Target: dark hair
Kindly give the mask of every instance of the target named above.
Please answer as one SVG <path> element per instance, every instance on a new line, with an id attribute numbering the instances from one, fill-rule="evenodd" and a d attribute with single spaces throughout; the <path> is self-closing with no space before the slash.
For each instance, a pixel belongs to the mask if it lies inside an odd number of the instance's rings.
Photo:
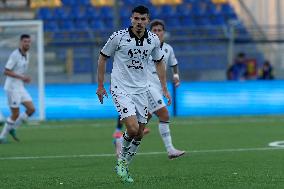
<path id="1" fill-rule="evenodd" d="M 22 40 L 26 38 L 30 38 L 30 35 L 26 34 L 22 34 L 20 37 L 20 40 Z"/>
<path id="2" fill-rule="evenodd" d="M 136 7 L 132 10 L 132 14 L 136 12 L 137 13 L 144 14 L 148 14 L 149 16 L 149 9 L 146 7 L 142 5 Z"/>
<path id="3" fill-rule="evenodd" d="M 153 27 L 159 25 L 161 25 L 164 31 L 165 29 L 165 25 L 164 21 L 159 19 L 157 19 L 153 20 L 150 24 L 150 29 L 151 31 Z"/>

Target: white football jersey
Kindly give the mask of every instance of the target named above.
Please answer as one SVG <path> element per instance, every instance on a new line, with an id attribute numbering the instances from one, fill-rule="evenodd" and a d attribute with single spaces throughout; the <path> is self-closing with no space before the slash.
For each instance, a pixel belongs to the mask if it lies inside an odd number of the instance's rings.
<path id="1" fill-rule="evenodd" d="M 111 35 L 107 42 L 101 51 L 102 55 L 107 57 L 114 56 L 114 60 L 113 65 L 111 76 L 111 90 L 118 90 L 127 94 L 139 94 L 147 91 L 147 70 L 148 60 L 151 54 L 153 61 L 158 61 L 162 60 L 163 56 L 160 47 L 160 43 L 159 39 L 156 34 L 146 30 L 142 38 L 138 39 L 132 31 L 130 26 L 129 28 L 115 32 Z"/>
<path id="2" fill-rule="evenodd" d="M 174 66 L 178 64 L 177 60 L 174 53 L 173 48 L 168 44 L 164 42 L 160 44 L 162 45 L 160 46 L 163 54 L 164 55 L 163 60 L 165 64 L 165 65 L 166 70 L 168 66 Z M 149 85 L 153 86 L 157 88 L 161 89 L 161 84 L 157 74 L 156 69 L 155 63 L 152 58 L 151 56 L 149 59 L 148 73 L 148 77 Z"/>
<path id="3" fill-rule="evenodd" d="M 20 49 L 15 49 L 11 54 L 5 66 L 5 68 L 10 70 L 19 75 L 25 75 L 27 71 L 28 67 L 29 59 L 29 54 L 23 55 Z M 4 89 L 6 90 L 13 91 L 11 90 L 18 91 L 22 91 L 22 90 L 24 87 L 24 82 L 21 80 L 13 77 L 7 76 L 6 77 L 5 83 L 4 85 Z"/>

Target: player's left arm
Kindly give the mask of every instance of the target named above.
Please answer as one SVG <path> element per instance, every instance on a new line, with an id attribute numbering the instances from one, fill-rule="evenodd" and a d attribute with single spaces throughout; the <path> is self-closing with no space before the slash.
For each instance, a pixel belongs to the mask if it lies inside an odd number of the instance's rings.
<path id="1" fill-rule="evenodd" d="M 171 46 L 170 50 L 169 63 L 169 64 L 172 68 L 173 78 L 173 82 L 176 88 L 177 87 L 180 85 L 180 79 L 179 74 L 178 63 L 173 50 Z"/>
<path id="2" fill-rule="evenodd" d="M 163 60 L 164 56 L 161 50 L 160 45 L 161 44 L 159 39 L 157 35 L 153 35 L 154 44 L 155 46 L 151 54 L 154 62 L 155 62 L 156 70 L 157 73 L 160 81 L 161 83 L 162 88 L 164 96 L 168 99 L 168 103 L 166 104 L 170 105 L 171 103 L 171 97 L 168 91 L 166 80 L 166 72 L 165 65 Z"/>
<path id="3" fill-rule="evenodd" d="M 172 65 L 173 76 L 173 80 L 175 87 L 178 87 L 180 85 L 180 81 L 179 74 L 178 65 L 174 65 L 173 67 Z"/>
<path id="4" fill-rule="evenodd" d="M 168 91 L 166 79 L 166 71 L 164 62 L 162 60 L 158 60 L 160 61 L 157 61 L 155 65 L 156 65 L 156 69 L 159 79 L 161 83 L 162 88 L 164 96 L 168 99 L 168 101 L 167 105 L 170 105 L 171 103 L 171 97 Z"/>

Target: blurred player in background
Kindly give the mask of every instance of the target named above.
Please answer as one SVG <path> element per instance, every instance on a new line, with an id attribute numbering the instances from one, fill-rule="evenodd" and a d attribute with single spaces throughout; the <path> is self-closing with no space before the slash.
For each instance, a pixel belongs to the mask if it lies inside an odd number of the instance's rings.
<path id="1" fill-rule="evenodd" d="M 157 73 L 161 82 L 163 92 L 170 105 L 171 99 L 167 89 L 165 68 L 162 59 L 164 58 L 160 48 L 160 41 L 158 36 L 145 29 L 149 22 L 149 9 L 143 6 L 137 6 L 132 11 L 131 22 L 132 26 L 127 29 L 122 30 L 113 33 L 101 51 L 98 62 L 98 85 L 97 94 L 99 99 L 103 104 L 103 97 L 107 94 L 104 85 L 104 79 L 105 67 L 108 57 L 114 55 L 113 69 L 111 75 L 111 92 L 114 103 L 122 121 L 126 124 L 126 130 L 123 135 L 121 151 L 117 162 L 116 169 L 117 173 L 122 180 L 126 182 L 133 182 L 133 179 L 129 176 L 128 166 L 135 155 L 143 137 L 143 131 L 147 122 L 148 114 L 148 94 L 147 69 L 149 56 L 151 55 L 156 64 Z"/>
<path id="2" fill-rule="evenodd" d="M 172 141 L 169 125 L 170 121 L 169 120 L 169 113 L 165 103 L 164 104 L 163 95 L 161 84 L 158 77 L 153 60 L 150 58 L 149 62 L 148 71 L 149 89 L 150 93 L 149 98 L 149 114 L 148 119 L 152 119 L 151 118 L 154 113 L 158 117 L 159 121 L 159 125 L 158 126 L 160 134 L 162 138 L 167 151 L 169 159 L 177 158 L 181 156 L 186 152 L 178 150 L 173 146 Z M 170 45 L 165 42 L 164 43 L 165 25 L 162 20 L 153 20 L 150 24 L 150 30 L 158 36 L 161 42 L 160 48 L 161 48 L 164 56 L 163 60 L 164 60 L 166 68 L 168 66 L 172 67 L 173 80 L 175 87 L 179 87 L 180 83 L 178 71 L 178 63 L 175 56 L 173 49 Z"/>
<path id="3" fill-rule="evenodd" d="M 0 110 L 0 123 L 1 127 L 5 122 L 5 120 L 4 116 Z"/>
<path id="4" fill-rule="evenodd" d="M 167 150 L 169 159 L 177 158 L 184 155 L 185 151 L 178 150 L 173 146 L 172 141 L 169 125 L 170 121 L 169 120 L 169 113 L 164 102 L 163 97 L 163 93 L 159 78 L 156 71 L 155 64 L 150 56 L 148 68 L 149 92 L 149 115 L 148 119 L 149 121 L 154 113 L 159 119 L 159 124 L 158 126 L 161 137 Z M 178 69 L 178 63 L 175 56 L 173 49 L 170 45 L 164 42 L 165 26 L 164 22 L 161 20 L 153 20 L 150 24 L 150 30 L 154 33 L 159 37 L 161 44 L 160 46 L 164 55 L 163 61 L 165 62 L 166 66 L 171 66 L 173 73 L 173 82 L 177 88 L 180 84 Z M 121 146 L 121 139 L 120 141 L 122 127 L 122 123 L 118 120 L 116 129 L 113 135 L 117 157 Z M 150 132 L 147 126 L 144 131 L 144 135 Z"/>
<path id="5" fill-rule="evenodd" d="M 32 82 L 29 76 L 25 75 L 27 71 L 29 62 L 29 54 L 28 52 L 30 48 L 31 44 L 31 38 L 28 34 L 24 34 L 20 36 L 20 44 L 19 48 L 13 51 L 8 60 L 6 64 L 4 73 L 6 77 L 4 88 L 8 98 L 8 104 L 10 108 L 11 113 L 11 117 L 8 117 L 0 135 L 0 142 L 5 144 L 8 133 L 10 133 L 13 138 L 17 141 L 19 141 L 16 135 L 16 130 L 22 123 L 22 122 L 26 120 L 34 113 L 35 109 L 30 95 L 25 88 L 24 84 Z M 20 104 L 21 104 L 27 109 L 20 114 Z"/>

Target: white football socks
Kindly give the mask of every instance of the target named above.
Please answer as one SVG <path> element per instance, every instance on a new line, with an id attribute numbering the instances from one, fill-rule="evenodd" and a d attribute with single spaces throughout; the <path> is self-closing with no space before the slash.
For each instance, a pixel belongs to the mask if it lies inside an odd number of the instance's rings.
<path id="1" fill-rule="evenodd" d="M 127 158 L 126 157 L 129 150 L 130 150 L 132 139 L 127 133 L 126 131 L 125 131 L 122 137 L 122 145 L 119 157 L 119 159 L 126 160 L 127 162 Z"/>
<path id="2" fill-rule="evenodd" d="M 0 137 L 1 139 L 6 138 L 7 135 L 12 128 L 13 130 L 13 128 L 15 124 L 15 123 L 14 121 L 10 119 L 10 117 L 8 118 L 7 119 L 3 128 L 1 132 Z"/>
<path id="3" fill-rule="evenodd" d="M 141 140 L 134 140 L 136 139 L 132 140 L 132 142 L 130 146 L 130 148 L 126 156 L 126 159 L 128 163 L 129 164 L 133 158 L 135 156 L 139 146 L 141 142 Z"/>
<path id="4" fill-rule="evenodd" d="M 160 121 L 159 126 L 159 131 L 165 146 L 168 152 L 174 149 L 172 142 L 171 134 L 170 133 L 169 122 L 164 122 Z"/>

